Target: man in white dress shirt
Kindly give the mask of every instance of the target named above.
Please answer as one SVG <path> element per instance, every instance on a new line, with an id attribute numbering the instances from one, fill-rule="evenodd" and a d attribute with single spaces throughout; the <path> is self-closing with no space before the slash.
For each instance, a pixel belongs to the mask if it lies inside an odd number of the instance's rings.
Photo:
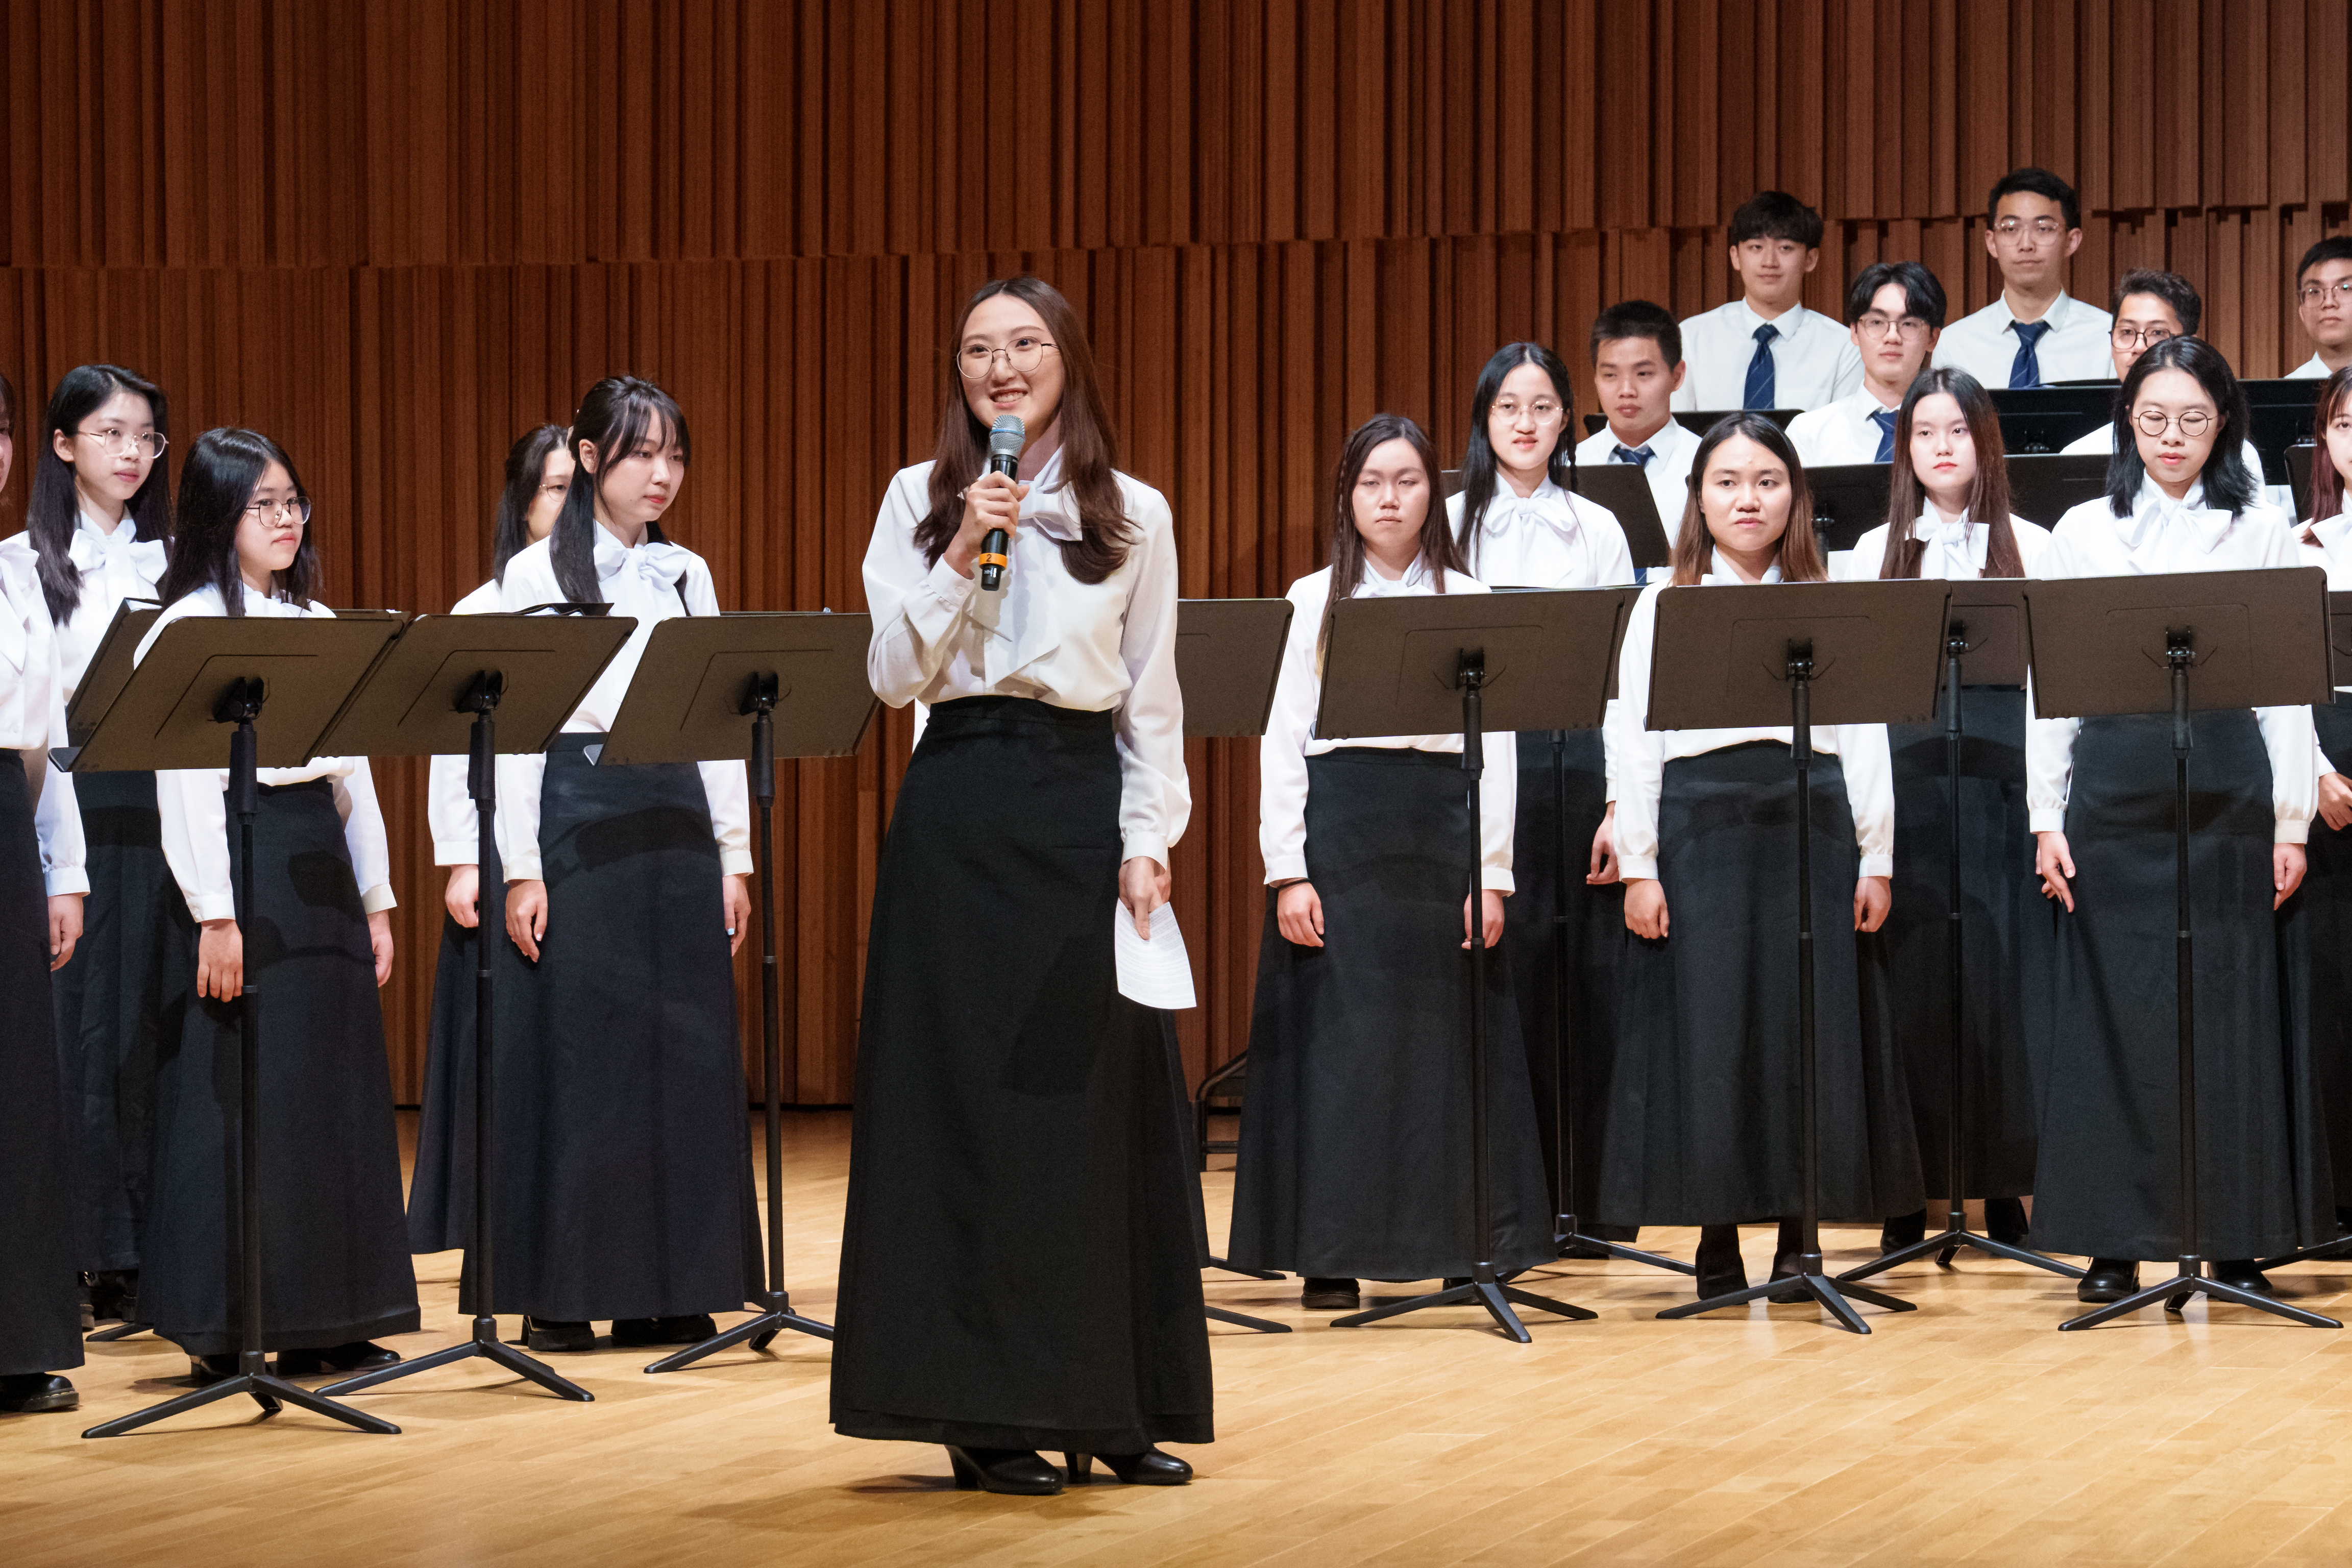
<path id="1" fill-rule="evenodd" d="M 1671 399 L 1687 379 L 1680 330 L 1669 310 L 1648 300 L 1629 300 L 1607 307 L 1594 321 L 1591 340 L 1595 390 L 1608 425 L 1576 446 L 1574 456 L 1580 464 L 1631 463 L 1643 468 L 1669 547 L 1677 537 L 1689 493 L 1689 472 L 1701 440 L 1672 416 Z"/>
<path id="2" fill-rule="evenodd" d="M 2312 358 L 2287 374 L 2290 378 L 2321 379 L 2352 363 L 2352 237 L 2339 236 L 2325 238 L 2313 245 L 2303 257 L 2296 274 L 2297 318 L 2316 349 Z"/>
<path id="3" fill-rule="evenodd" d="M 2065 263 L 2082 243 L 2079 203 L 2074 188 L 2053 173 L 2032 167 L 2014 170 L 1995 184 L 1989 197 L 1986 247 L 2003 277 L 2002 293 L 1992 303 L 1953 324 L 1943 335 L 1933 363 L 1966 371 L 1989 388 L 2027 388 L 2067 381 L 2103 379 L 2109 372 L 2111 319 L 2108 313 L 2066 294 L 2063 286 Z"/>
<path id="4" fill-rule="evenodd" d="M 1907 390 L 1924 368 L 1939 338 L 1947 310 L 1946 293 L 1930 269 L 1916 261 L 1874 263 L 1857 276 L 1849 289 L 1844 314 L 1864 373 L 1862 388 L 1829 405 L 1799 416 L 1788 427 L 1789 437 L 1806 468 L 1892 461 L 1896 417 Z"/>
<path id="5" fill-rule="evenodd" d="M 1860 363 L 1837 324 L 1801 305 L 1804 279 L 1818 265 L 1823 221 L 1816 209 L 1780 191 L 1764 191 L 1735 209 L 1729 228 L 1729 263 L 1743 289 L 1741 298 L 1679 323 L 1690 373 L 1673 400 L 1676 409 L 1713 411 L 1818 407 L 1850 391 L 1860 382 Z"/>

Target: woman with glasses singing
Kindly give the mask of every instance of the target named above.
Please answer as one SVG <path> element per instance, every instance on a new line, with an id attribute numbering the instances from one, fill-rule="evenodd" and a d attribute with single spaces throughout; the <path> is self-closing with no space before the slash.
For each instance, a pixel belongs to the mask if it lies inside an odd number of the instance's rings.
<path id="1" fill-rule="evenodd" d="M 1118 992 L 1113 919 L 1148 933 L 1152 911 L 1168 901 L 1170 850 L 1191 810 L 1175 662 L 1177 563 L 1171 511 L 1160 493 L 1116 469 L 1108 418 L 1077 314 L 1052 286 L 1023 275 L 982 285 L 956 319 L 935 459 L 899 471 L 887 487 L 863 570 L 874 626 L 867 673 L 885 702 L 927 704 L 929 717 L 898 791 L 878 871 L 867 956 L 832 1389 L 832 1421 L 843 1436 L 947 1445 L 959 1486 L 1016 1493 L 1058 1492 L 1063 1478 L 1038 1450 L 1070 1454 L 1073 1480 L 1098 1455 L 1128 1483 L 1181 1484 L 1191 1468 L 1155 1446 L 1212 1440 L 1212 1390 L 1199 1272 L 1197 1189 L 1183 1135 L 1181 1079 L 1156 1016 Z M 1016 473 L 983 473 L 994 424 L 1018 421 Z M 982 584 L 985 554 L 1010 557 L 996 591 Z"/>
<path id="2" fill-rule="evenodd" d="M 89 839 L 87 930 L 72 961 L 55 976 L 57 1021 L 68 1111 L 80 1270 L 89 1274 L 93 1317 L 137 1320 L 138 1269 L 150 1187 L 150 1148 L 159 1035 L 185 1004 L 194 937 L 162 853 L 153 774 L 121 772 L 82 774 L 77 782 Z M 62 376 L 49 400 L 27 511 L 27 531 L 0 544 L 33 562 L 58 635 L 66 699 L 69 703 L 123 603 L 154 598 L 165 569 L 173 523 L 167 472 L 168 403 L 161 388 L 120 365 L 87 363 Z"/>
<path id="3" fill-rule="evenodd" d="M 2039 873 L 2056 926 L 2049 1058 L 2043 1077 L 2033 1237 L 2041 1250 L 2092 1257 L 2078 1293 L 2084 1301 L 2116 1301 L 2135 1289 L 2138 1259 L 2170 1259 L 2188 1250 L 2214 1260 L 2213 1276 L 2248 1289 L 2269 1290 L 2252 1259 L 2321 1239 L 2328 1163 L 2311 1089 L 2309 1037 L 2299 988 L 2282 984 L 2300 952 L 2301 928 L 2288 901 L 2303 879 L 2316 790 L 2313 720 L 2307 706 L 2199 712 L 2193 719 L 2190 892 L 2195 943 L 2197 1113 L 2201 1128 L 2198 1237 L 2183 1241 L 2178 1193 L 2174 760 L 2168 716 L 2034 719 L 2027 737 L 2028 801 Z M 2245 398 L 2223 356 L 2200 340 L 2182 335 L 2144 351 L 2119 391 L 2107 496 L 2065 512 L 2036 569 L 2045 579 L 2294 567 L 2300 550 L 2290 521 L 2263 501 L 2241 453 L 2249 418 Z"/>
<path id="4" fill-rule="evenodd" d="M 286 1377 L 390 1365 L 400 1358 L 373 1340 L 420 1326 L 403 1215 L 400 1159 L 377 992 L 394 963 L 389 851 L 366 758 L 320 756 L 295 768 L 264 768 L 254 832 L 253 909 L 238 908 L 238 836 L 226 813 L 227 768 L 167 771 L 155 775 L 163 851 L 198 935 L 190 1004 L 158 1074 L 154 1198 L 142 1278 L 141 1314 L 191 1355 L 200 1383 L 233 1375 L 240 1348 L 239 1283 L 232 1279 L 241 1007 L 247 984 L 265 995 L 260 1157 L 264 1338 Z M 167 626 L 184 618 L 331 616 L 310 595 L 321 573 L 308 495 L 288 453 L 253 430 L 219 428 L 197 437 L 184 467 L 177 544 L 158 594 L 165 607 L 137 649 L 143 660 Z"/>

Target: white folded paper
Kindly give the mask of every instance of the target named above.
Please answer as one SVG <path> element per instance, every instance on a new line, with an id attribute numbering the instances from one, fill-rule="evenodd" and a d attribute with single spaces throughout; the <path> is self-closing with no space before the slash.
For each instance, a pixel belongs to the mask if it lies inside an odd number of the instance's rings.
<path id="1" fill-rule="evenodd" d="M 1196 1006 L 1196 997 L 1189 961 L 1172 907 L 1163 904 L 1153 910 L 1150 941 L 1138 935 L 1133 916 L 1124 905 L 1114 900 L 1115 950 L 1119 994 L 1145 1006 L 1176 1011 Z"/>

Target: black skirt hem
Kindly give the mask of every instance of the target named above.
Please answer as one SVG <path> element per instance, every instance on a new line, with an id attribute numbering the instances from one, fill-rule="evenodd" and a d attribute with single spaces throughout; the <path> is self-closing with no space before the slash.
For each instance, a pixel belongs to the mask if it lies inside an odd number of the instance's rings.
<path id="1" fill-rule="evenodd" d="M 1215 1441 L 1212 1415 L 1185 1414 L 1144 1415 L 1137 1426 L 1122 1428 L 1074 1428 L 1010 1426 L 877 1412 L 836 1409 L 832 1421 L 837 1435 L 859 1439 L 1091 1454 L 1133 1454 L 1155 1444 L 1203 1445 Z"/>
<path id="2" fill-rule="evenodd" d="M 358 1322 L 320 1327 L 272 1326 L 266 1331 L 266 1343 L 268 1350 L 326 1349 L 383 1337 L 419 1331 L 422 1323 L 419 1310 L 412 1309 Z M 164 1325 L 156 1325 L 155 1333 L 192 1355 L 236 1354 L 243 1346 L 239 1333 L 210 1331 L 179 1331 Z"/>

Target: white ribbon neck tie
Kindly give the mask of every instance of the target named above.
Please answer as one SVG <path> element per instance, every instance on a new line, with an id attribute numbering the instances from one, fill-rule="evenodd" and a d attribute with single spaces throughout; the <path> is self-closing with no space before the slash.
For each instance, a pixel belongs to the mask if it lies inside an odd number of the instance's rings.
<path id="1" fill-rule="evenodd" d="M 637 577 L 657 595 L 675 591 L 688 571 L 692 556 L 683 546 L 651 540 L 634 547 L 625 547 L 600 530 L 593 557 L 600 582 L 608 582 L 633 568 Z"/>

